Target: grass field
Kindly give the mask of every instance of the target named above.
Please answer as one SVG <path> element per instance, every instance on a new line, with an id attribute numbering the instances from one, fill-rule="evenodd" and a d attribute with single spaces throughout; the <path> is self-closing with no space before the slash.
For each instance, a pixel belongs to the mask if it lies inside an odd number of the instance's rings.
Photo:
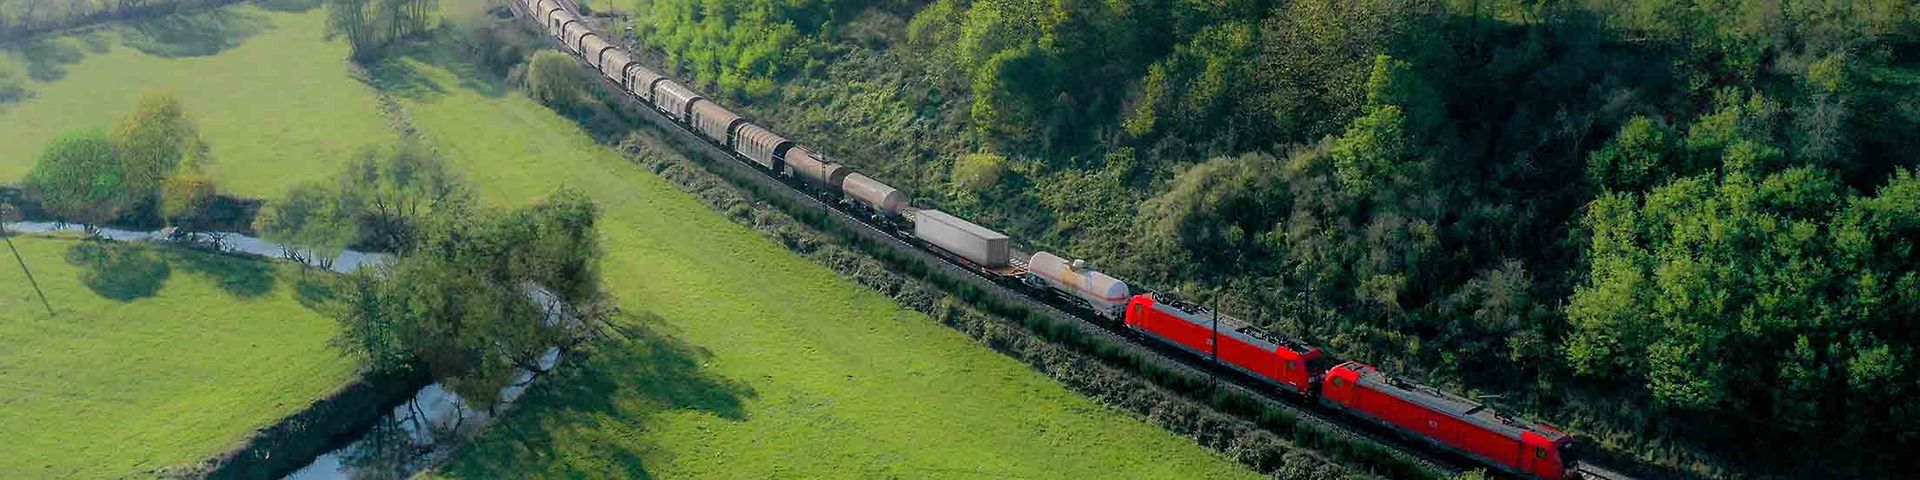
<path id="1" fill-rule="evenodd" d="M 395 137 L 383 119 L 373 91 L 349 75 L 344 42 L 323 42 L 325 12 L 288 13 L 243 6 L 204 13 L 181 15 L 19 44 L 0 45 L 0 59 L 27 80 L 28 99 L 0 106 L 0 183 L 17 183 L 30 168 L 43 144 L 59 133 L 76 128 L 108 125 L 133 108 L 141 94 L 160 90 L 178 95 L 213 149 L 215 164 L 209 169 L 224 191 L 243 196 L 277 196 L 288 183 L 330 174 L 359 147 L 393 142 Z"/>
<path id="2" fill-rule="evenodd" d="M 924 317 L 784 250 L 772 241 L 716 215 L 692 197 L 594 143 L 569 122 L 524 97 L 482 85 L 462 88 L 460 75 L 429 62 L 410 58 L 386 76 L 409 92 L 403 101 L 414 123 L 477 184 L 490 204 L 525 204 L 563 185 L 585 191 L 604 205 L 607 283 L 628 308 L 659 315 L 629 347 L 601 346 L 587 363 L 566 366 L 566 376 L 535 390 L 524 406 L 441 472 L 444 476 L 474 478 L 546 476 L 763 478 L 767 477 L 906 476 L 1220 478 L 1252 475 L 1236 464 L 1146 423 L 1094 403 Z"/>
<path id="3" fill-rule="evenodd" d="M 1093 403 L 1020 364 L 786 251 L 776 243 L 717 215 L 686 194 L 589 139 L 570 122 L 495 83 L 442 67 L 448 62 L 411 60 L 377 72 L 380 84 L 399 98 L 414 125 L 474 182 L 488 204 L 524 205 L 564 184 L 589 193 L 605 207 L 606 280 L 625 307 L 653 319 L 634 322 L 638 339 L 596 346 L 591 360 L 572 365 L 530 396 L 527 404 L 447 467 L 441 475 L 472 478 L 579 475 L 616 478 L 644 476 L 745 478 L 880 475 L 909 476 L 1216 478 L 1252 475 L 1230 461 L 1139 420 Z M 44 140 L 67 128 L 108 122 L 128 109 L 143 90 L 166 89 L 180 94 L 221 161 L 212 171 L 227 191 L 246 196 L 272 196 L 292 182 L 328 176 L 351 149 L 394 141 L 371 89 L 348 76 L 341 45 L 320 42 L 323 11 L 292 14 L 239 7 L 203 16 L 219 35 L 131 33 L 129 28 L 56 40 L 52 56 L 15 46 L 11 60 L 47 80 L 30 82 L 34 98 L 0 107 L 0 182 L 17 181 Z M 86 425 L 40 425 L 77 433 L 21 433 L 5 422 L 35 422 L 54 407 L 9 400 L 0 405 L 0 434 L 75 447 L 72 454 L 42 448 L 25 457 L 53 465 L 25 472 L 29 478 L 88 468 L 80 476 L 114 476 L 166 464 L 127 442 L 161 448 L 141 427 L 166 416 L 74 420 Z M 48 356 L 77 348 L 9 339 L 0 349 L 9 376 L 20 365 L 73 360 L 29 357 L 20 347 Z M 82 404 L 163 402 L 170 396 L 130 388 L 76 392 L 65 399 Z M 142 318 L 136 306 L 168 299 L 194 279 L 180 268 L 157 296 L 98 307 Z M 204 359 L 202 343 L 173 341 L 140 344 L 142 348 L 180 347 L 176 361 Z M 209 318 L 245 317 L 210 306 L 195 313 Z M 56 263 L 60 253 L 34 252 L 36 263 Z M 229 406 L 193 404 L 199 411 L 222 412 Z M 255 392 L 228 401 L 242 411 L 242 399 L 267 396 Z M 22 308 L 19 297 L 7 297 L 6 309 Z M 236 342 L 250 333 L 221 331 Z"/>
<path id="4" fill-rule="evenodd" d="M 10 254 L 1 252 L 0 279 L 0 439 L 0 478 L 106 478 L 148 475 L 157 468 L 192 464 L 235 446 L 254 430 L 298 410 L 349 381 L 357 367 L 327 344 L 337 329 L 335 323 L 298 304 L 293 293 L 300 272 L 290 266 L 145 245 L 113 245 L 43 237 L 19 237 L 14 240 L 58 315 L 49 317 Z"/>

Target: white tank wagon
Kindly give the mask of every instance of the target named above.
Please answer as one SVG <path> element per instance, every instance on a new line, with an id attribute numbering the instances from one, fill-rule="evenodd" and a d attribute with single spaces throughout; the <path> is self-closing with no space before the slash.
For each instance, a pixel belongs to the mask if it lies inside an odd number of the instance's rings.
<path id="1" fill-rule="evenodd" d="M 1132 293 L 1129 287 L 1125 282 L 1087 267 L 1084 261 L 1078 260 L 1070 262 L 1048 252 L 1037 252 L 1028 261 L 1028 282 L 1038 287 L 1044 287 L 1068 298 L 1083 302 L 1097 314 L 1110 319 L 1119 319 Z"/>
<path id="2" fill-rule="evenodd" d="M 1009 265 L 1011 245 L 1008 236 L 938 210 L 919 210 L 914 218 L 914 236 L 922 241 L 987 269 L 1001 269 Z"/>
<path id="3" fill-rule="evenodd" d="M 669 118 L 678 122 L 688 122 L 690 108 L 695 101 L 705 99 L 703 97 L 684 86 L 670 79 L 663 78 L 654 85 L 654 106 L 667 113 Z"/>
<path id="4" fill-rule="evenodd" d="M 831 189 L 837 189 L 841 188 L 846 178 L 853 173 L 852 169 L 823 158 L 803 147 L 796 145 L 789 148 L 779 156 L 795 175 Z"/>
<path id="5" fill-rule="evenodd" d="M 842 191 L 851 198 L 883 215 L 899 215 L 906 206 L 908 201 L 906 195 L 896 189 L 858 172 L 846 176 L 842 183 Z"/>
<path id="6" fill-rule="evenodd" d="M 729 148 L 733 146 L 732 133 L 734 128 L 745 121 L 740 116 L 725 109 L 709 99 L 703 98 L 695 98 L 689 109 L 689 122 L 700 134 Z"/>

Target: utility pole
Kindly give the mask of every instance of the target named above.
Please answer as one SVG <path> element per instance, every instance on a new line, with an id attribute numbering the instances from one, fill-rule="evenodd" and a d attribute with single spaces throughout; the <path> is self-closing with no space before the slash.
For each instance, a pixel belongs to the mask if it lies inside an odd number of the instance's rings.
<path id="1" fill-rule="evenodd" d="M 50 317 L 56 315 L 49 302 L 26 264 L 11 240 L 11 235 L 7 232 L 4 222 L 16 221 L 17 213 L 14 207 L 10 204 L 0 204 L 0 238 L 5 241 L 16 260 Z"/>
<path id="2" fill-rule="evenodd" d="M 1212 338 L 1210 344 L 1214 360 L 1218 360 L 1219 356 L 1218 351 L 1219 327 L 1219 312 L 1216 304 L 1214 308 L 1210 308 L 1212 315 Z"/>

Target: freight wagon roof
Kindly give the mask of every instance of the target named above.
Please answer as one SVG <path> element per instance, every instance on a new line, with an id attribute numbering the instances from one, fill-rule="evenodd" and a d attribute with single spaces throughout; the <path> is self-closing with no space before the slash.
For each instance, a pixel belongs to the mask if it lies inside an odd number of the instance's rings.
<path id="1" fill-rule="evenodd" d="M 983 240 L 997 240 L 1008 239 L 1008 236 L 938 210 L 922 210 L 918 212 L 919 217 L 915 221 L 922 219 L 929 219 L 967 232 Z"/>
<path id="2" fill-rule="evenodd" d="M 1567 436 L 1564 432 L 1547 425 L 1511 416 L 1485 405 L 1436 388 L 1393 377 L 1364 364 L 1350 363 L 1351 368 L 1359 373 L 1359 384 L 1380 392 L 1482 427 L 1510 438 L 1519 439 L 1524 431 L 1531 431 L 1551 441 L 1558 441 Z"/>

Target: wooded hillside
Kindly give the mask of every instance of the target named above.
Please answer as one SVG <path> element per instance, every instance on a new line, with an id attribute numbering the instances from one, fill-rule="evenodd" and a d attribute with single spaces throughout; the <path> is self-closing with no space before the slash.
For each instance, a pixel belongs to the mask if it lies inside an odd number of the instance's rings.
<path id="1" fill-rule="evenodd" d="M 626 12 L 634 42 L 678 74 L 757 119 L 948 210 L 1146 285 L 1200 299 L 1350 358 L 1483 395 L 1596 440 L 1603 453 L 1695 474 L 1889 474 L 1916 461 L 1887 453 L 1920 448 L 1920 368 L 1915 367 L 1920 314 L 1920 6 L 1905 0 L 1701 2 L 1679 0 L 1530 2 L 1491 0 L 1105 1 L 815 0 L 601 0 L 589 7 Z"/>

